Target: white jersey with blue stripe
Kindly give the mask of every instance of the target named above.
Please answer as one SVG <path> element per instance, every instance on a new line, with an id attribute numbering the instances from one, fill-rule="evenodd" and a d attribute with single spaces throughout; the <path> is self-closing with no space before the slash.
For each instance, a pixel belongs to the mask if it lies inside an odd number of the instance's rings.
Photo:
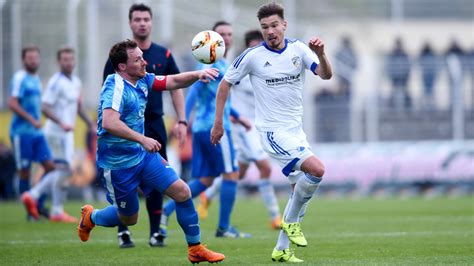
<path id="1" fill-rule="evenodd" d="M 144 158 L 146 151 L 139 143 L 115 136 L 103 129 L 102 124 L 102 115 L 104 110 L 110 108 L 120 113 L 120 120 L 124 122 L 129 128 L 141 134 L 144 134 L 144 114 L 147 101 L 148 92 L 152 87 L 155 78 L 155 74 L 147 73 L 145 77 L 137 81 L 135 86 L 125 80 L 118 74 L 112 74 L 108 76 L 103 85 L 100 96 L 100 100 L 98 112 L 98 125 L 97 162 L 98 166 L 105 169 L 118 170 L 132 167 L 138 164 Z"/>
<path id="2" fill-rule="evenodd" d="M 78 106 L 80 98 L 80 94 L 81 82 L 77 76 L 73 75 L 69 77 L 60 72 L 56 72 L 50 79 L 42 97 L 42 102 L 51 105 L 53 113 L 65 124 L 74 127 L 77 115 Z M 47 135 L 65 136 L 67 133 L 60 126 L 50 119 L 47 119 L 45 125 L 44 130 Z"/>
<path id="3" fill-rule="evenodd" d="M 239 114 L 245 117 L 254 123 L 255 119 L 255 101 L 254 90 L 251 83 L 248 74 L 240 81 L 232 86 L 232 93 L 231 102 L 234 109 L 238 110 Z"/>
<path id="4" fill-rule="evenodd" d="M 42 89 L 41 82 L 37 74 L 33 75 L 24 70 L 20 70 L 15 73 L 10 83 L 10 90 L 11 96 L 17 98 L 19 103 L 24 110 L 36 120 L 40 120 L 41 116 L 41 91 Z M 42 134 L 41 130 L 36 128 L 29 122 L 14 112 L 10 128 L 10 135 L 33 135 L 31 136 Z"/>
<path id="5" fill-rule="evenodd" d="M 270 49 L 265 43 L 246 50 L 238 57 L 234 61 L 223 78 L 231 84 L 236 84 L 248 74 L 255 93 L 256 116 L 255 123 L 256 128 L 260 131 L 274 131 L 278 129 L 294 128 L 302 125 L 303 106 L 302 93 L 306 68 L 310 70 L 314 73 L 319 61 L 316 55 L 302 41 L 285 39 L 285 47 L 278 51 Z"/>

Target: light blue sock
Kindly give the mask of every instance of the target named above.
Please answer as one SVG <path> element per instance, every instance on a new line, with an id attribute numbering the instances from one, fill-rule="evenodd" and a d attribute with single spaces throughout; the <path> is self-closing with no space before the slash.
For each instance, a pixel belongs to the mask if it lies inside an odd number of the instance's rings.
<path id="1" fill-rule="evenodd" d="M 114 227 L 122 224 L 119 218 L 118 214 L 118 210 L 116 206 L 112 205 L 111 205 L 107 207 L 106 208 L 97 210 L 97 209 L 92 212 L 91 219 L 93 223 L 100 226 L 109 227 Z"/>
<path id="2" fill-rule="evenodd" d="M 188 184 L 191 192 L 191 197 L 193 198 L 197 196 L 207 188 L 206 186 L 199 181 L 199 179 L 194 179 Z M 164 208 L 164 211 L 165 215 L 169 217 L 174 211 L 176 209 L 176 205 L 174 200 L 169 200 L 166 204 Z"/>
<path id="3" fill-rule="evenodd" d="M 200 227 L 199 222 L 198 215 L 195 209 L 192 199 L 189 199 L 183 202 L 176 203 L 176 213 L 178 222 L 185 234 L 185 237 L 188 244 L 198 244 L 200 241 Z"/>
<path id="4" fill-rule="evenodd" d="M 237 190 L 237 182 L 232 180 L 223 180 L 221 188 L 220 200 L 219 227 L 221 229 L 225 230 L 229 228 L 230 224 L 230 218 L 234 204 L 236 196 Z"/>

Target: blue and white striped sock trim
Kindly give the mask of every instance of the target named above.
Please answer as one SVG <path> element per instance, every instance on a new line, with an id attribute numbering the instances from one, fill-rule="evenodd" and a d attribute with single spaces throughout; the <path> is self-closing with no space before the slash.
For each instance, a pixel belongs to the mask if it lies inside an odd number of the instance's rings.
<path id="1" fill-rule="evenodd" d="M 322 178 L 311 175 L 312 174 L 305 173 L 305 178 L 311 183 L 315 184 L 319 184 L 322 180 Z"/>

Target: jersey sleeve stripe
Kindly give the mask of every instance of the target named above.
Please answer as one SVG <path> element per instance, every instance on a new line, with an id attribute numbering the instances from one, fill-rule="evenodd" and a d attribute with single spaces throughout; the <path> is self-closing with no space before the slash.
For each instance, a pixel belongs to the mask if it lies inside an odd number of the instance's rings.
<path id="1" fill-rule="evenodd" d="M 315 75 L 316 73 L 315 71 L 317 67 L 317 63 L 315 62 L 314 61 L 311 65 L 310 69 Z"/>
<path id="2" fill-rule="evenodd" d="M 234 61 L 233 66 L 236 68 L 238 68 L 239 65 L 243 59 L 248 53 L 256 48 L 260 47 L 261 46 L 263 45 L 257 45 L 257 46 L 249 48 L 245 51 L 237 58 Z"/>
<path id="3" fill-rule="evenodd" d="M 12 86 L 12 90 L 11 95 L 14 97 L 18 97 L 20 93 L 21 84 L 23 81 L 26 75 L 26 72 L 22 71 L 20 72 L 18 72 L 14 77 Z"/>
<path id="4" fill-rule="evenodd" d="M 124 86 L 124 82 L 120 75 L 116 74 L 115 76 L 115 80 L 113 96 L 112 101 L 112 109 L 116 111 L 120 111 L 120 107 L 122 99 Z"/>

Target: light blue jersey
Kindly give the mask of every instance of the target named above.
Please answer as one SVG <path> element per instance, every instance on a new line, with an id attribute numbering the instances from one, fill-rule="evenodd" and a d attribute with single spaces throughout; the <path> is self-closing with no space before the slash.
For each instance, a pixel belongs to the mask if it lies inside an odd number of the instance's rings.
<path id="1" fill-rule="evenodd" d="M 146 152 L 140 144 L 129 140 L 112 135 L 102 128 L 102 116 L 104 109 L 110 108 L 120 113 L 120 120 L 124 122 L 129 128 L 141 134 L 144 134 L 144 115 L 149 89 L 151 89 L 155 78 L 155 74 L 147 73 L 145 77 L 137 81 L 136 86 L 134 86 L 117 74 L 112 74 L 108 76 L 103 85 L 100 96 L 100 100 L 98 112 L 98 133 L 97 156 L 97 162 L 98 166 L 105 169 L 118 170 L 133 167 L 145 158 Z"/>
<path id="2" fill-rule="evenodd" d="M 17 71 L 10 83 L 10 92 L 12 97 L 18 98 L 19 103 L 23 109 L 35 119 L 40 121 L 41 115 L 41 91 L 42 89 L 40 80 L 38 76 L 29 73 L 24 70 Z M 10 127 L 10 136 L 21 135 L 37 136 L 42 134 L 41 130 L 36 128 L 29 122 L 14 112 L 13 113 L 13 118 Z"/>
<path id="3" fill-rule="evenodd" d="M 192 128 L 192 132 L 196 132 L 211 131 L 213 124 L 215 116 L 215 100 L 219 84 L 227 70 L 228 66 L 224 59 L 221 59 L 209 67 L 212 68 L 217 68 L 219 71 L 219 75 L 216 80 L 209 83 L 204 83 L 199 81 L 194 84 L 191 89 L 197 91 L 197 100 L 195 116 Z M 224 118 L 223 125 L 225 130 L 230 130 L 231 126 L 229 118 L 230 114 L 231 104 L 229 97 L 224 108 Z"/>

